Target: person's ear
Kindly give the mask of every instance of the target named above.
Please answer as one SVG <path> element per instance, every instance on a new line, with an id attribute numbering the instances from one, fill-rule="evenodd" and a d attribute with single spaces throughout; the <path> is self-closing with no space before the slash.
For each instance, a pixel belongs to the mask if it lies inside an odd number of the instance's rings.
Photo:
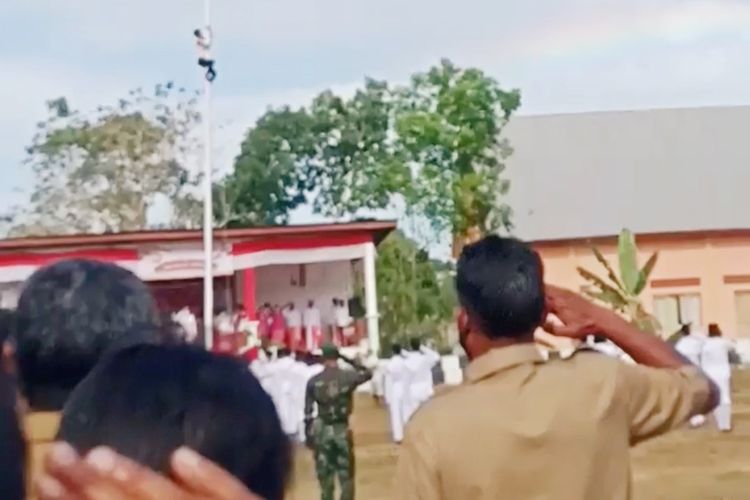
<path id="1" fill-rule="evenodd" d="M 465 308 L 462 307 L 457 311 L 456 316 L 457 328 L 460 336 L 464 336 L 469 333 L 470 327 L 470 323 L 468 314 Z"/>

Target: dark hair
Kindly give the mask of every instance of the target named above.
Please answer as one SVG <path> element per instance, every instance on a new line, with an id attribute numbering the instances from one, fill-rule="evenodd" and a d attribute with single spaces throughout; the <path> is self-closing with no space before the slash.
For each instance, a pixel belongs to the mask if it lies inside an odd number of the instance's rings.
<path id="1" fill-rule="evenodd" d="M 691 331 L 691 324 L 689 323 L 686 323 L 682 324 L 679 331 L 682 335 L 687 336 L 685 335 L 690 335 Z"/>
<path id="2" fill-rule="evenodd" d="M 12 336 L 15 329 L 15 324 L 16 316 L 15 311 L 8 309 L 0 309 L 0 346 L 4 343 Z"/>
<path id="3" fill-rule="evenodd" d="M 23 500 L 25 496 L 25 481 L 26 447 L 20 425 L 17 408 L 17 390 L 13 377 L 0 368 L 0 441 L 2 448 L 0 456 L 0 498 L 10 500 Z"/>
<path id="4" fill-rule="evenodd" d="M 137 327 L 158 325 L 158 316 L 154 300 L 147 286 L 129 271 L 113 264 L 82 260 L 67 260 L 45 267 L 35 272 L 26 282 L 19 299 L 16 320 L 16 350 L 22 390 L 34 410 L 60 410 L 69 393 L 88 373 L 104 354 L 112 349 L 126 346 L 138 341 L 159 341 L 145 330 L 142 338 L 131 337 Z"/>
<path id="5" fill-rule="evenodd" d="M 82 453 L 102 444 L 155 470 L 168 473 L 171 454 L 180 446 L 187 446 L 214 461 L 245 484 L 253 492 L 268 500 L 282 500 L 290 471 L 291 457 L 290 443 L 283 432 L 271 398 L 243 363 L 233 358 L 216 355 L 191 346 L 142 345 L 123 350 L 105 358 L 73 392 L 64 409 L 58 438 L 67 441 Z"/>
<path id="6" fill-rule="evenodd" d="M 393 355 L 397 355 L 401 354 L 402 350 L 402 346 L 399 344 L 398 343 L 394 343 L 391 348 Z"/>
<path id="7" fill-rule="evenodd" d="M 195 29 L 193 33 L 195 37 L 201 37 L 202 35 L 201 30 L 199 29 Z"/>
<path id="8" fill-rule="evenodd" d="M 491 338 L 508 337 L 516 337 L 533 332 L 542 322 L 545 302 L 542 264 L 538 254 L 526 244 L 516 239 L 496 236 L 489 236 L 465 247 L 459 259 L 457 268 L 456 287 L 460 303 L 484 334 Z"/>
<path id="9" fill-rule="evenodd" d="M 421 347 L 421 343 L 420 339 L 415 337 L 415 338 L 410 339 L 409 343 L 410 345 L 410 349 L 414 351 L 418 351 Z"/>
<path id="10" fill-rule="evenodd" d="M 722 333 L 717 323 L 712 323 L 708 325 L 708 336 L 711 337 L 721 337 Z"/>

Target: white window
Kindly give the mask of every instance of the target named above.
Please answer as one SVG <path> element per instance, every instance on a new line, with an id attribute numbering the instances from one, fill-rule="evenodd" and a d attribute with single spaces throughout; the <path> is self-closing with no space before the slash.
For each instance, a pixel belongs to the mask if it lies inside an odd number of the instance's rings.
<path id="1" fill-rule="evenodd" d="M 662 332 L 666 335 L 676 332 L 682 324 L 690 324 L 695 328 L 701 327 L 702 323 L 701 312 L 701 299 L 699 294 L 679 294 L 677 295 L 663 295 L 654 297 L 654 314 L 658 320 L 662 328 Z"/>

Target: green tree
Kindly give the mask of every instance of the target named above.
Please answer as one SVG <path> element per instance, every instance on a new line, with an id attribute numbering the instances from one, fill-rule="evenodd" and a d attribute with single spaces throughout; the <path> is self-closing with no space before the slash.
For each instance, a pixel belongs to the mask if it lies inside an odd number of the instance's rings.
<path id="1" fill-rule="evenodd" d="M 236 204 L 236 216 L 257 224 L 265 214 L 275 221 L 285 221 L 290 211 L 306 200 L 311 201 L 316 212 L 336 217 L 356 216 L 370 210 L 390 207 L 397 196 L 405 201 L 409 214 L 425 216 L 438 232 L 448 231 L 460 240 L 472 239 L 486 232 L 510 226 L 510 210 L 501 200 L 509 185 L 503 177 L 503 160 L 512 151 L 502 135 L 502 129 L 521 102 L 518 91 L 503 91 L 496 81 L 477 69 L 461 69 L 444 60 L 440 65 L 414 76 L 408 85 L 393 88 L 386 82 L 369 79 L 350 97 L 339 96 L 330 91 L 322 92 L 304 109 L 293 111 L 286 109 L 269 111 L 248 133 L 233 173 L 227 180 L 226 191 L 228 200 L 243 200 Z"/>
<path id="2" fill-rule="evenodd" d="M 426 251 L 422 250 L 412 241 L 398 231 L 388 236 L 379 246 L 378 264 L 376 272 L 378 289 L 378 304 L 380 316 L 380 329 L 383 348 L 388 349 L 393 342 L 404 342 L 409 338 L 415 336 L 432 339 L 443 344 L 445 340 L 444 334 L 451 318 L 456 301 L 451 274 L 446 266 L 431 261 Z"/>
<path id="3" fill-rule="evenodd" d="M 317 212 L 336 217 L 354 215 L 363 210 L 381 209 L 388 206 L 393 195 L 402 192 L 410 183 L 410 171 L 396 146 L 393 118 L 393 102 L 392 93 L 386 82 L 367 79 L 363 88 L 356 91 L 353 97 L 348 99 L 337 96 L 328 90 L 315 98 L 310 107 L 310 113 L 313 120 L 313 146 L 305 164 L 305 176 L 308 182 L 308 190 L 315 193 L 314 208 Z"/>
<path id="4" fill-rule="evenodd" d="M 506 139 L 502 137 L 502 129 L 520 105 L 520 92 L 502 90 L 497 81 L 478 69 L 462 69 L 444 59 L 441 64 L 424 73 L 414 74 L 409 87 L 400 90 L 396 124 L 396 134 L 407 159 L 415 172 L 413 187 L 407 200 L 415 211 L 426 216 L 438 231 L 451 231 L 456 254 L 465 243 L 476 240 L 485 233 L 511 227 L 510 208 L 502 202 L 502 196 L 509 190 L 509 181 L 502 177 L 504 166 L 503 161 L 512 151 Z"/>
<path id="5" fill-rule="evenodd" d="M 141 230 L 148 226 L 147 213 L 159 195 L 166 196 L 174 205 L 172 225 L 183 226 L 194 223 L 194 204 L 189 203 L 191 190 L 199 180 L 186 167 L 187 158 L 197 145 L 192 133 L 200 118 L 196 108 L 196 98 L 183 89 L 176 89 L 172 83 L 156 86 L 152 94 L 136 88 L 114 106 L 101 106 L 88 115 L 73 111 L 64 97 L 48 102 L 49 114 L 47 120 L 39 124 L 38 131 L 27 150 L 26 164 L 32 169 L 35 181 L 28 206 L 13 215 L 13 234 L 55 234 L 79 232 L 108 232 Z"/>
<path id="6" fill-rule="evenodd" d="M 619 234 L 618 243 L 619 274 L 615 272 L 613 267 L 596 247 L 592 247 L 592 252 L 607 272 L 607 279 L 602 278 L 596 274 L 581 267 L 576 268 L 580 275 L 591 284 L 583 290 L 588 296 L 607 305 L 615 311 L 624 315 L 634 324 L 646 331 L 657 333 L 660 327 L 656 318 L 646 312 L 639 297 L 647 284 L 658 258 L 658 252 L 654 252 L 649 258 L 643 267 L 638 267 L 637 256 L 638 251 L 633 233 L 624 228 Z"/>
<path id="7" fill-rule="evenodd" d="M 217 184 L 215 191 L 215 210 L 217 226 L 266 225 L 287 223 L 290 211 L 306 201 L 305 193 L 309 183 L 305 174 L 304 164 L 311 157 L 313 120 L 305 109 L 293 110 L 286 108 L 267 111 L 247 133 L 241 145 L 241 150 L 235 161 L 233 172 Z"/>

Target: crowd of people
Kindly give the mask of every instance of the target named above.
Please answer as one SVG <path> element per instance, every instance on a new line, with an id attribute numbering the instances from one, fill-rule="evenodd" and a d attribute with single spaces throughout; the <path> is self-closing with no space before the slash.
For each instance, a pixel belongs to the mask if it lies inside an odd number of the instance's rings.
<path id="1" fill-rule="evenodd" d="M 323 345 L 325 333 L 322 315 L 314 300 L 309 300 L 304 309 L 300 310 L 294 302 L 289 302 L 283 307 L 266 303 L 258 309 L 256 316 L 258 321 L 258 337 L 263 343 L 285 348 L 297 352 L 301 351 L 312 352 L 319 351 Z M 334 297 L 330 317 L 327 324 L 331 343 L 342 346 L 349 344 L 352 337 L 352 320 L 343 300 Z"/>
<path id="2" fill-rule="evenodd" d="M 213 500 L 283 499 L 292 473 L 292 439 L 303 440 L 313 449 L 322 500 L 332 500 L 337 477 L 343 500 L 354 499 L 354 453 L 349 421 L 354 390 L 372 378 L 374 372 L 359 360 L 345 358 L 333 344 L 322 344 L 320 357 L 292 356 L 286 346 L 250 366 L 239 358 L 214 354 L 189 345 L 161 324 L 150 289 L 127 270 L 109 264 L 77 260 L 56 263 L 34 273 L 25 283 L 16 310 L 0 317 L 0 328 L 5 334 L 0 385 L 0 435 L 3 445 L 0 498 L 18 500 L 33 490 L 41 500 Z M 632 498 L 629 446 L 677 427 L 695 416 L 710 413 L 721 401 L 719 388 L 700 369 L 665 342 L 574 293 L 545 284 L 541 259 L 529 246 L 517 240 L 490 236 L 465 248 L 458 262 L 456 280 L 460 308 L 457 318 L 460 341 L 470 361 L 462 385 L 434 396 L 431 372 L 438 354 L 416 342 L 406 351 L 397 346 L 381 372 L 395 442 L 401 442 L 393 497 L 407 500 L 530 498 L 595 500 Z M 595 334 L 613 343 L 634 361 L 630 364 L 585 348 L 565 357 L 543 357 L 534 343 L 534 332 L 541 327 L 556 336 L 581 339 Z"/>

